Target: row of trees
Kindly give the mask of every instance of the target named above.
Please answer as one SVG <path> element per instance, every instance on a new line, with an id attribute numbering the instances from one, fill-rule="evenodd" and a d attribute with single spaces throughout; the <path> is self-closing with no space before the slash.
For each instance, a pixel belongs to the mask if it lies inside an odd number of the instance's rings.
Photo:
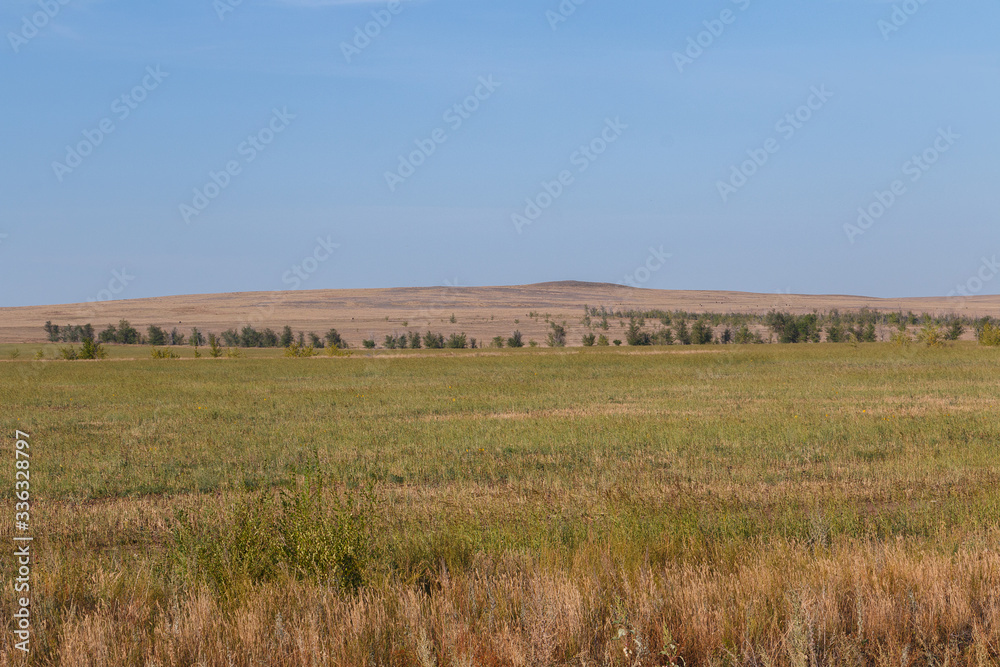
<path id="1" fill-rule="evenodd" d="M 669 311 L 660 309 L 642 310 L 631 309 L 627 310 L 585 306 L 581 323 L 586 326 L 607 329 L 606 320 L 617 319 L 624 322 L 635 318 L 642 326 L 647 319 L 659 321 L 663 326 L 670 326 L 679 321 L 707 320 L 713 328 L 728 327 L 735 331 L 742 325 L 761 325 L 770 326 L 769 319 L 774 310 L 765 315 L 750 313 L 697 313 L 680 310 Z M 930 323 L 943 328 L 951 328 L 955 322 L 967 328 L 979 329 L 988 318 L 975 318 L 950 314 L 938 315 L 897 311 L 881 311 L 863 308 L 857 311 L 841 312 L 837 309 L 812 313 L 819 328 L 824 329 L 831 325 L 856 331 L 872 325 L 878 327 L 923 326 Z"/>
<path id="2" fill-rule="evenodd" d="M 110 324 L 97 335 L 92 324 L 57 326 L 48 321 L 43 327 L 50 341 L 75 342 L 88 341 L 129 345 L 146 344 L 153 346 L 173 346 L 186 344 L 196 347 L 207 345 L 212 334 L 208 337 L 195 326 L 188 335 L 175 328 L 170 331 L 156 325 L 149 325 L 144 334 L 131 325 L 128 320 L 122 319 L 117 326 Z M 269 328 L 260 331 L 248 325 L 239 330 L 232 328 L 221 333 L 217 338 L 226 347 L 288 347 L 295 343 L 302 347 L 308 343 L 314 348 L 333 347 L 344 349 L 349 347 L 348 342 L 332 327 L 322 338 L 313 332 L 295 334 L 289 325 L 284 326 L 280 334 Z"/>
<path id="3" fill-rule="evenodd" d="M 452 349 L 478 348 L 478 340 L 473 337 L 467 337 L 465 333 L 453 333 L 446 339 L 443 334 L 429 331 L 422 336 L 419 332 L 408 332 L 396 335 L 391 334 L 386 336 L 383 344 L 386 349 L 443 349 L 447 348 Z M 374 337 L 363 340 L 363 346 L 368 349 L 374 349 L 377 345 Z"/>
<path id="4" fill-rule="evenodd" d="M 587 307 L 585 323 L 592 327 L 592 316 L 602 317 L 599 329 L 608 330 L 607 317 L 628 316 L 628 325 L 624 334 L 625 342 L 631 346 L 667 345 L 744 344 L 766 342 L 750 325 L 756 323 L 771 330 L 770 340 L 782 343 L 831 342 L 876 342 L 877 326 L 892 324 L 905 336 L 910 326 L 921 325 L 926 329 L 933 327 L 943 340 L 958 340 L 970 325 L 984 344 L 1000 331 L 1000 324 L 988 317 L 973 319 L 956 316 L 938 316 L 880 312 L 864 309 L 858 312 L 841 314 L 837 311 L 799 315 L 773 310 L 764 315 L 706 313 L 693 317 L 682 311 L 614 311 Z M 148 344 L 155 347 L 182 345 L 242 348 L 290 347 L 320 349 L 325 347 L 349 349 L 347 342 L 333 327 L 322 337 L 313 332 L 295 332 L 287 324 L 279 333 L 269 328 L 258 330 L 248 324 L 240 329 L 231 328 L 216 336 L 211 334 L 207 337 L 195 327 L 187 335 L 174 328 L 170 331 L 149 324 L 144 335 L 123 318 L 117 325 L 109 325 L 97 335 L 92 324 L 59 326 L 47 321 L 43 327 L 50 341 L 128 344 Z M 429 331 L 424 334 L 411 331 L 384 336 L 383 346 L 387 349 L 451 349 L 478 348 L 478 341 L 462 332 L 446 335 Z M 551 347 L 564 347 L 567 343 L 567 322 L 557 323 L 546 318 L 550 328 L 544 342 Z M 521 331 L 514 331 L 510 337 L 495 336 L 489 346 L 519 348 L 525 345 Z M 622 344 L 620 340 L 609 341 L 607 335 L 588 332 L 581 338 L 584 346 Z M 363 340 L 363 347 L 370 349 L 377 347 L 375 338 Z M 660 324 L 651 330 L 646 329 L 647 317 Z"/>
<path id="5" fill-rule="evenodd" d="M 834 312 L 823 317 L 817 314 L 794 315 L 786 312 L 772 311 L 762 317 L 762 324 L 772 331 L 771 339 L 781 343 L 834 342 L 877 342 L 876 318 L 871 310 L 866 317 L 845 318 Z M 674 328 L 664 326 L 652 331 L 644 330 L 645 318 L 636 316 L 630 318 L 625 338 L 628 345 L 687 345 L 764 343 L 763 338 L 745 323 L 735 328 L 726 327 L 720 331 L 710 315 L 699 316 L 689 327 L 686 318 L 674 316 L 670 318 Z M 915 317 L 896 319 L 899 332 L 905 332 L 914 318 L 925 327 L 939 328 L 938 319 L 944 323 L 939 336 L 944 340 L 958 340 L 965 331 L 964 321 L 960 317 L 919 319 Z M 989 317 L 973 321 L 978 335 L 983 326 L 989 323 Z M 585 346 L 595 344 L 594 333 L 588 333 L 582 338 Z"/>

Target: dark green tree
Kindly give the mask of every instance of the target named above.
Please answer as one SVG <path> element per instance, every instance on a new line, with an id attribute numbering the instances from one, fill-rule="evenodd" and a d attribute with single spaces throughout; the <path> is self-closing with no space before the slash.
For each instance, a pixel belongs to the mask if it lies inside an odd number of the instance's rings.
<path id="1" fill-rule="evenodd" d="M 150 345 L 157 346 L 162 346 L 167 344 L 167 334 L 163 329 L 155 325 L 149 325 L 147 328 L 147 341 Z"/>
<path id="2" fill-rule="evenodd" d="M 290 326 L 285 325 L 282 330 L 279 341 L 280 348 L 281 347 L 287 348 L 291 346 L 294 341 L 294 335 Z"/>
<path id="3" fill-rule="evenodd" d="M 693 344 L 701 345 L 713 343 L 714 335 L 712 327 L 704 318 L 700 318 L 693 324 L 691 331 L 691 336 Z"/>
<path id="4" fill-rule="evenodd" d="M 341 336 L 336 329 L 331 328 L 325 335 L 326 342 L 328 346 L 343 349 L 348 349 L 348 344 Z"/>

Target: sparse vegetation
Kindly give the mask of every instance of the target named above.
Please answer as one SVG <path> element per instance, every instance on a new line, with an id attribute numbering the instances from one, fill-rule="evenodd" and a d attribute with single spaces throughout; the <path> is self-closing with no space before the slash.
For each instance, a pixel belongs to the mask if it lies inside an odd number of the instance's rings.
<path id="1" fill-rule="evenodd" d="M 642 348 L 430 356 L 376 364 L 367 355 L 297 364 L 276 350 L 235 363 L 163 363 L 147 358 L 108 365 L 48 363 L 30 385 L 17 380 L 30 359 L 0 364 L 0 406 L 26 430 L 45 435 L 45 456 L 33 460 L 32 481 L 39 498 L 35 539 L 45 546 L 34 588 L 35 661 L 44 664 L 113 664 L 301 664 L 316 656 L 333 665 L 513 664 L 520 664 L 723 665 L 947 664 L 964 667 L 1000 661 L 1000 613 L 988 602 L 1000 583 L 995 485 L 1000 418 L 995 413 L 994 349 L 961 342 L 902 356 L 894 345 L 712 346 L 687 355 Z M 0 609 L 10 619 L 14 602 L 6 595 Z M 994 324 L 983 322 L 978 335 L 993 336 Z"/>

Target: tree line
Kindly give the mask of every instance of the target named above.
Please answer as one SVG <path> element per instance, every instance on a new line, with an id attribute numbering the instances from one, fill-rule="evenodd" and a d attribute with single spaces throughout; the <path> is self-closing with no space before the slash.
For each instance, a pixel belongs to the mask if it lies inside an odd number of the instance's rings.
<path id="1" fill-rule="evenodd" d="M 128 320 L 123 319 L 116 325 L 110 324 L 96 334 L 92 324 L 59 326 L 47 321 L 43 327 L 50 342 L 83 342 L 87 341 L 111 344 L 164 346 L 189 345 L 197 347 L 209 344 L 209 338 L 215 338 L 224 346 L 249 348 L 268 347 L 289 347 L 294 344 L 304 347 L 308 344 L 314 348 L 334 347 L 346 350 L 349 346 L 347 342 L 333 327 L 321 337 L 313 332 L 294 332 L 288 324 L 278 333 L 269 328 L 258 330 L 248 325 L 239 330 L 231 328 L 216 336 L 212 333 L 206 334 L 193 326 L 187 334 L 174 327 L 170 332 L 156 325 L 149 325 L 144 334 L 132 326 Z"/>
<path id="2" fill-rule="evenodd" d="M 647 311 L 615 310 L 586 306 L 582 324 L 588 328 L 581 341 L 584 346 L 628 345 L 632 346 L 677 345 L 845 342 L 876 342 L 878 327 L 895 326 L 894 342 L 905 340 L 910 326 L 922 326 L 921 339 L 956 341 L 971 328 L 981 344 L 1000 346 L 1000 322 L 989 317 L 973 318 L 954 315 L 938 315 L 876 311 L 865 308 L 855 312 L 841 313 L 837 310 L 800 314 L 772 310 L 766 314 L 728 313 L 691 313 L 683 311 L 651 310 Z M 332 327 L 322 337 L 314 332 L 294 332 L 288 324 L 278 332 L 268 328 L 259 330 L 249 325 L 206 335 L 195 326 L 186 334 L 175 327 L 169 331 L 157 325 L 149 325 L 143 333 L 122 318 L 117 325 L 110 324 L 98 333 L 90 323 L 60 326 L 47 321 L 43 327 L 50 342 L 89 342 L 86 354 L 95 354 L 92 344 L 150 345 L 156 347 L 184 345 L 212 347 L 214 357 L 220 347 L 239 348 L 349 349 L 349 343 Z M 465 334 L 409 331 L 386 335 L 381 343 L 385 349 L 474 349 L 487 346 L 495 348 L 518 348 L 526 346 L 523 335 L 517 329 L 509 336 L 497 335 L 487 344 Z M 567 322 L 558 323 L 546 317 L 549 328 L 544 342 L 550 347 L 567 346 Z M 618 319 L 625 340 L 609 338 L 610 318 Z M 361 342 L 366 350 L 379 347 L 372 335 Z M 754 328 L 769 332 L 767 341 Z M 540 314 L 532 312 L 529 316 L 537 319 Z"/>

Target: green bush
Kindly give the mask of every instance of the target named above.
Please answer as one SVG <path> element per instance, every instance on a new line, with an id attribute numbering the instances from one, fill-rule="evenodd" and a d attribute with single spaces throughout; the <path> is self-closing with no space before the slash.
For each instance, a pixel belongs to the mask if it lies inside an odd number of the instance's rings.
<path id="1" fill-rule="evenodd" d="M 446 347 L 452 349 L 464 349 L 469 345 L 465 333 L 458 334 L 452 333 L 449 337 L 446 343 Z"/>
<path id="2" fill-rule="evenodd" d="M 945 335 L 938 326 L 932 323 L 928 322 L 921 330 L 918 335 L 918 340 L 928 347 L 943 347 L 945 343 Z"/>
<path id="3" fill-rule="evenodd" d="M 596 342 L 596 346 L 609 346 L 609 342 L 607 337 L 603 334 L 600 334 Z"/>
<path id="4" fill-rule="evenodd" d="M 181 357 L 171 350 L 165 349 L 154 348 L 151 351 L 152 358 L 157 359 L 176 359 Z"/>
<path id="5" fill-rule="evenodd" d="M 964 334 L 965 327 L 960 319 L 955 318 L 950 321 L 945 337 L 949 340 L 956 341 Z"/>
<path id="6" fill-rule="evenodd" d="M 107 353 L 100 343 L 96 343 L 92 338 L 87 338 L 83 340 L 82 347 L 79 357 L 81 359 L 94 360 L 107 358 Z"/>
<path id="7" fill-rule="evenodd" d="M 588 347 L 594 346 L 596 341 L 596 336 L 592 333 L 587 333 L 589 334 L 584 334 L 582 338 L 582 342 L 583 346 Z"/>
<path id="8" fill-rule="evenodd" d="M 436 334 L 430 331 L 428 331 L 423 337 L 424 348 L 433 349 L 442 349 L 445 345 L 445 341 L 442 334 Z"/>
<path id="9" fill-rule="evenodd" d="M 373 349 L 376 347 L 376 343 L 374 339 L 365 339 L 361 342 L 366 349 Z"/>
<path id="10" fill-rule="evenodd" d="M 511 336 L 507 339 L 507 343 L 508 347 L 513 348 L 520 348 L 524 346 L 523 338 L 521 332 L 516 329 Z"/>
<path id="11" fill-rule="evenodd" d="M 298 358 L 314 356 L 315 350 L 312 345 L 302 346 L 297 342 L 293 342 L 292 344 L 285 348 L 285 357 L 294 357 Z"/>
<path id="12" fill-rule="evenodd" d="M 632 318 L 626 333 L 626 341 L 628 345 L 635 346 L 647 346 L 652 345 L 652 338 L 649 333 L 641 330 L 641 326 L 635 318 Z"/>
<path id="13" fill-rule="evenodd" d="M 550 347 L 565 347 L 566 343 L 566 335 L 565 322 L 561 325 L 557 324 L 554 322 L 550 322 L 550 326 L 552 331 L 547 334 L 546 344 Z"/>
<path id="14" fill-rule="evenodd" d="M 216 358 L 220 357 L 222 353 L 222 349 L 219 345 L 218 339 L 214 333 L 210 333 L 208 338 L 209 346 L 210 350 L 209 351 L 211 357 Z"/>
<path id="15" fill-rule="evenodd" d="M 322 483 L 307 480 L 279 493 L 277 499 L 269 491 L 240 501 L 225 515 L 212 522 L 201 521 L 183 512 L 176 514 L 173 530 L 173 554 L 175 563 L 191 580 L 207 582 L 227 599 L 239 599 L 246 590 L 259 583 L 273 581 L 283 574 L 298 579 L 316 580 L 349 592 L 355 592 L 364 584 L 372 556 L 371 533 L 375 502 L 371 487 L 361 491 L 340 493 L 324 488 Z"/>
<path id="16" fill-rule="evenodd" d="M 993 325 L 991 322 L 984 323 L 979 332 L 978 339 L 980 345 L 989 346 L 1000 346 L 1000 326 Z"/>
<path id="17" fill-rule="evenodd" d="M 734 341 L 737 344 L 763 344 L 764 342 L 760 335 L 751 331 L 747 325 L 743 325 L 735 332 Z"/>
<path id="18" fill-rule="evenodd" d="M 894 345 L 902 347 L 907 347 L 911 345 L 913 340 L 905 328 L 893 332 L 890 341 Z"/>

